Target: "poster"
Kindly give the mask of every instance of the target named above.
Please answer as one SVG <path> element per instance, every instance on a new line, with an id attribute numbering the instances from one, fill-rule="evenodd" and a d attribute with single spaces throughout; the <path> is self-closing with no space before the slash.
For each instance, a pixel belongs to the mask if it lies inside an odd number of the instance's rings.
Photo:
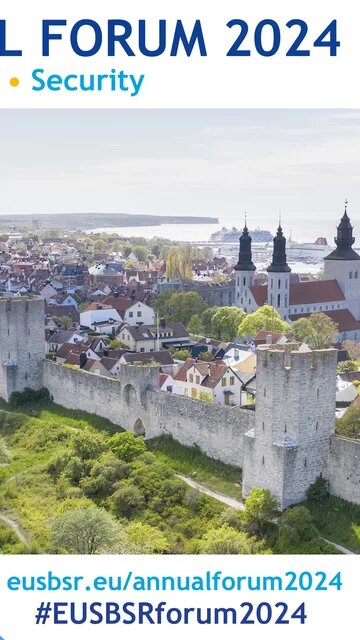
<path id="1" fill-rule="evenodd" d="M 172 3 L 157 1 L 33 3 L 4 0 L 0 13 L 0 137 L 1 143 L 0 280 L 0 640 L 81 638 L 180 638 L 186 633 L 213 638 L 223 631 L 230 638 L 312 637 L 355 624 L 360 542 L 360 367 L 359 94 L 356 79 L 357 11 L 347 0 L 341 3 L 234 2 L 210 5 L 200 0 Z"/>

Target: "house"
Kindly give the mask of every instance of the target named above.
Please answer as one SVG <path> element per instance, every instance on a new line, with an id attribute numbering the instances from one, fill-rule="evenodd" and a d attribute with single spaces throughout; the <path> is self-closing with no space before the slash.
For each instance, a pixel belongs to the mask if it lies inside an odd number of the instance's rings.
<path id="1" fill-rule="evenodd" d="M 125 324 L 120 328 L 117 336 L 126 347 L 130 350 L 142 353 L 146 353 L 168 348 L 172 346 L 185 348 L 191 344 L 189 340 L 189 335 L 182 323 L 168 323 L 161 321 L 159 325 L 141 325 L 136 327 Z"/>
<path id="2" fill-rule="evenodd" d="M 97 361 L 101 360 L 100 355 L 95 352 L 87 343 L 74 344 L 68 343 L 64 343 L 58 350 L 55 355 L 55 361 L 59 364 L 70 364 L 80 368 L 84 366 L 88 360 L 93 360 Z"/>
<path id="3" fill-rule="evenodd" d="M 336 402 L 347 403 L 353 402 L 357 397 L 358 394 L 356 386 L 351 382 L 343 381 L 340 376 L 337 376 L 336 391 Z"/>
<path id="4" fill-rule="evenodd" d="M 80 316 L 80 321 L 81 327 L 89 329 L 95 333 L 104 334 L 112 336 L 115 336 L 118 328 L 122 325 L 122 320 L 117 311 L 109 306 L 97 305 L 96 308 L 92 308 L 81 313 Z"/>
<path id="5" fill-rule="evenodd" d="M 256 370 L 256 354 L 253 349 L 246 347 L 241 348 L 237 345 L 229 345 L 229 347 L 226 351 L 223 357 L 223 362 L 232 368 L 232 370 L 238 374 L 244 373 L 253 374 Z"/>
<path id="6" fill-rule="evenodd" d="M 246 393 L 244 396 L 242 388 L 243 383 L 239 376 L 227 365 L 221 362 L 213 362 L 209 363 L 188 358 L 180 369 L 174 376 L 174 380 L 181 390 L 181 394 L 193 399 L 197 399 L 229 406 L 240 406 L 246 403 Z"/>
<path id="7" fill-rule="evenodd" d="M 98 375 L 105 377 L 112 378 L 116 376 L 116 373 L 113 373 L 113 370 L 118 362 L 118 360 L 104 357 L 100 360 L 88 359 L 83 367 L 82 366 L 83 370 L 93 374 Z"/>
<path id="8" fill-rule="evenodd" d="M 182 395 L 181 391 L 181 387 L 177 384 L 175 380 L 170 374 L 164 373 L 160 373 L 160 391 L 164 391 L 169 393 L 173 393 L 176 395 Z"/>
<path id="9" fill-rule="evenodd" d="M 58 351 L 63 344 L 78 344 L 84 342 L 86 338 L 82 335 L 76 331 L 59 329 L 52 333 L 47 341 L 47 353 L 54 353 Z"/>
<path id="10" fill-rule="evenodd" d="M 43 298 L 48 302 L 52 299 L 56 298 L 58 294 L 57 290 L 49 283 L 46 283 L 39 291 L 39 295 Z"/>
<path id="11" fill-rule="evenodd" d="M 284 344 L 289 341 L 287 337 L 283 334 L 279 332 L 273 332 L 264 330 L 260 330 L 253 340 L 254 346 L 255 348 L 262 344 Z"/>
<path id="12" fill-rule="evenodd" d="M 153 309 L 143 302 L 131 300 L 131 299 L 124 296 L 109 296 L 101 302 L 105 305 L 110 305 L 117 310 L 123 321 L 124 322 L 130 325 L 135 326 L 140 324 L 151 325 L 155 323 L 155 313 Z"/>
<path id="13" fill-rule="evenodd" d="M 68 318 L 73 326 L 77 327 L 80 323 L 80 314 L 74 306 L 70 305 L 65 306 L 56 304 L 46 304 L 46 316 L 47 320 L 53 319 L 54 321 L 58 323 L 64 318 Z"/>

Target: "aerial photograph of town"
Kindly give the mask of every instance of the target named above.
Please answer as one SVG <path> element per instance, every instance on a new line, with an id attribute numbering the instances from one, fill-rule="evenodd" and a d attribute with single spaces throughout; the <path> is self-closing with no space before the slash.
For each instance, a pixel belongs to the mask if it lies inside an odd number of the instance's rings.
<path id="1" fill-rule="evenodd" d="M 359 554 L 360 550 L 360 111 L 331 110 L 183 111 L 3 110 L 1 118 L 0 237 L 0 554 Z"/>

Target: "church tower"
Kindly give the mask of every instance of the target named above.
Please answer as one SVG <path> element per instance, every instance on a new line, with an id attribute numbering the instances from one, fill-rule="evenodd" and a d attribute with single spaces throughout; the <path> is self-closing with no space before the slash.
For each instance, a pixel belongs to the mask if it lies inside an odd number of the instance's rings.
<path id="1" fill-rule="evenodd" d="M 247 227 L 246 218 L 245 220 L 245 225 L 240 240 L 239 258 L 235 268 L 236 275 L 235 294 L 235 305 L 244 309 L 245 312 L 251 312 L 254 310 L 248 305 L 251 305 L 251 300 L 249 294 L 249 287 L 253 286 L 254 273 L 256 268 L 252 260 L 252 250 L 251 248 L 252 240 Z"/>
<path id="2" fill-rule="evenodd" d="M 353 229 L 347 211 L 347 199 L 345 202 L 345 212 L 337 228 L 337 235 L 335 239 L 336 249 L 324 259 L 325 265 L 324 280 L 337 280 L 346 300 L 347 307 L 357 320 L 360 320 L 360 255 L 354 251 L 352 247 L 355 241 L 353 234 Z"/>
<path id="3" fill-rule="evenodd" d="M 291 270 L 287 263 L 286 252 L 286 241 L 280 222 L 277 233 L 273 241 L 273 255 L 271 265 L 267 268 L 268 276 L 268 304 L 272 306 L 278 310 L 283 320 L 288 320 L 290 281 L 290 276 Z"/>

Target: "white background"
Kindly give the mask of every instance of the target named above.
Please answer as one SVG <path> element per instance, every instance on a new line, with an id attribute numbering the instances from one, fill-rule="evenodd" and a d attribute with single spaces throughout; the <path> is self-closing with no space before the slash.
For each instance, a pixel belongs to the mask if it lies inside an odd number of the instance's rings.
<path id="1" fill-rule="evenodd" d="M 12 0 L 2 0 L 0 18 L 8 19 L 8 47 L 24 49 L 24 58 L 0 58 L 0 107 L 153 108 L 311 108 L 360 108 L 360 93 L 357 72 L 359 65 L 359 6 L 354 0 L 301 1 L 269 0 L 210 2 L 206 0 L 184 0 L 180 2 L 165 0 L 134 0 L 130 2 L 86 0 L 64 0 L 60 2 Z M 33 92 L 31 74 L 34 68 L 45 68 L 49 74 L 88 73 L 109 73 L 112 67 L 135 75 L 146 74 L 139 96 L 131 98 L 128 93 L 104 91 L 100 93 Z M 169 46 L 166 53 L 158 58 L 128 57 L 124 54 L 108 59 L 106 48 L 106 23 L 111 18 L 125 18 L 134 25 L 132 44 L 136 48 L 138 19 L 146 19 L 153 30 L 155 43 L 159 18 L 167 19 Z M 69 27 L 84 17 L 94 19 L 104 27 L 104 49 L 92 58 L 80 58 L 72 52 L 69 42 Z M 168 57 L 175 21 L 181 18 L 190 31 L 196 18 L 201 19 L 209 56 L 201 58 L 197 52 L 189 58 L 183 53 L 174 58 Z M 282 30 L 282 45 L 275 57 L 262 57 L 256 53 L 253 43 L 254 28 L 261 19 L 276 19 Z M 68 19 L 68 27 L 60 28 L 64 34 L 63 41 L 51 42 L 51 57 L 43 59 L 41 53 L 41 20 L 46 19 Z M 242 18 L 249 23 L 249 34 L 243 46 L 252 49 L 251 57 L 230 58 L 225 55 L 239 32 L 236 28 L 229 30 L 225 24 L 233 18 Z M 311 56 L 307 58 L 284 56 L 299 31 L 285 28 L 286 22 L 296 17 L 308 22 L 309 32 L 303 46 L 311 49 Z M 312 49 L 312 43 L 334 18 L 338 20 L 338 38 L 341 42 L 337 57 L 330 57 L 328 48 Z M 20 77 L 21 85 L 15 89 L 8 84 L 12 76 Z"/>
<path id="2" fill-rule="evenodd" d="M 235 556 L 93 556 L 89 557 L 53 556 L 6 556 L 1 558 L 0 595 L 0 635 L 5 640 L 57 640 L 64 637 L 68 640 L 113 640 L 142 639 L 151 640 L 195 638 L 217 639 L 222 636 L 228 640 L 243 638 L 251 640 L 289 640 L 298 640 L 329 637 L 340 639 L 347 630 L 358 629 L 359 556 Z M 285 601 L 293 611 L 304 601 L 308 618 L 303 626 L 296 619 L 290 625 L 203 625 L 171 625 L 166 623 L 161 626 L 146 624 L 142 626 L 130 625 L 53 625 L 49 622 L 44 625 L 34 625 L 35 608 L 43 601 L 74 602 L 130 602 L 147 601 L 156 604 L 163 601 L 174 607 L 234 607 L 238 610 L 241 602 L 250 601 L 256 604 L 266 601 L 273 603 Z M 224 575 L 241 576 L 281 576 L 287 571 L 326 571 L 330 579 L 341 569 L 344 586 L 340 592 L 332 588 L 327 591 L 311 591 L 253 592 L 246 590 L 239 592 L 136 592 L 129 590 L 125 593 L 117 592 L 88 592 L 84 590 L 77 593 L 59 591 L 50 593 L 10 592 L 5 588 L 9 576 L 46 575 L 50 570 L 57 576 L 74 575 L 87 577 L 89 583 L 97 576 L 125 576 L 130 569 L 134 574 L 143 576 L 178 575 L 204 575 L 206 571 L 222 571 Z"/>

